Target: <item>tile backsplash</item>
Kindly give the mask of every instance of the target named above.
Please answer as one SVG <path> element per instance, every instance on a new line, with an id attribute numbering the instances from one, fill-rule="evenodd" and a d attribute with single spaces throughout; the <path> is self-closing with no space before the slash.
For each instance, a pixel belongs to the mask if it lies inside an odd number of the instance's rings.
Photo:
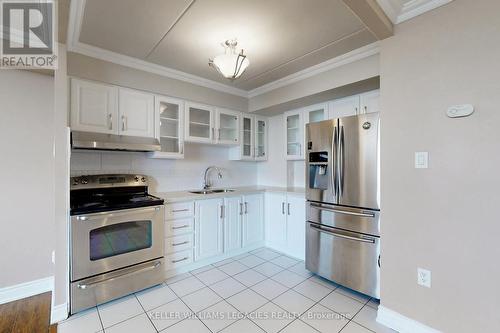
<path id="1" fill-rule="evenodd" d="M 214 165 L 222 169 L 223 179 L 218 179 L 215 174 L 211 174 L 211 179 L 215 187 L 246 186 L 257 185 L 257 162 L 228 161 L 228 149 L 224 147 L 192 144 L 186 144 L 185 158 L 181 160 L 153 159 L 148 157 L 147 153 L 123 152 L 107 152 L 73 151 L 71 157 L 71 176 L 90 174 L 113 173 L 136 173 L 150 176 L 150 192 L 174 191 L 201 188 L 204 171 L 209 165 Z"/>

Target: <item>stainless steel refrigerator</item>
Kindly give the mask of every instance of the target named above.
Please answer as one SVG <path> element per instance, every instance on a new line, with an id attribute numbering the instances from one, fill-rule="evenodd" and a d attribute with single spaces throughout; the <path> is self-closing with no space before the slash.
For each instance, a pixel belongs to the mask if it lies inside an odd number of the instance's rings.
<path id="1" fill-rule="evenodd" d="M 375 298 L 380 298 L 380 234 L 379 230 L 380 202 L 380 125 L 379 112 L 306 124 L 307 151 L 306 180 L 307 214 L 306 229 L 306 269 L 339 284 Z"/>

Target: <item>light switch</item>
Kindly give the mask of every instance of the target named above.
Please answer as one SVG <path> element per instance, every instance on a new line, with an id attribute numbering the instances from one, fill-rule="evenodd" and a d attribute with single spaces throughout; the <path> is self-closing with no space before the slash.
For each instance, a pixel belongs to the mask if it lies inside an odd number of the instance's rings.
<path id="1" fill-rule="evenodd" d="M 428 168 L 428 152 L 415 152 L 415 168 L 417 169 L 421 169 Z"/>

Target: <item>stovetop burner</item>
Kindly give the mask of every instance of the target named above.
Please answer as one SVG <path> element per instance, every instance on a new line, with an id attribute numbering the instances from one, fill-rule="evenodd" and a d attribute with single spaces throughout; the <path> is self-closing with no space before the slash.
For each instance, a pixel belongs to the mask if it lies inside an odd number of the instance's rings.
<path id="1" fill-rule="evenodd" d="M 103 212 L 126 209 L 160 205 L 164 203 L 163 199 L 148 194 L 148 189 L 145 176 L 127 175 L 100 175 L 94 176 L 72 177 L 72 183 L 73 185 L 70 194 L 71 215 L 76 215 Z M 109 179 L 117 179 L 121 180 L 110 184 Z"/>

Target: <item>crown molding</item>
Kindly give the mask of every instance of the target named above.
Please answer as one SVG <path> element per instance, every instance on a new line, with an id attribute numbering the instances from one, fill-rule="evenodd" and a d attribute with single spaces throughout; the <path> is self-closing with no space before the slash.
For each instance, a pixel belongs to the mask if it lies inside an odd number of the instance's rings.
<path id="1" fill-rule="evenodd" d="M 252 90 L 248 92 L 248 97 L 251 98 L 285 86 L 289 85 L 308 78 L 333 69 L 380 53 L 380 42 L 375 42 L 347 53 L 310 67 L 277 80 L 266 84 Z"/>
<path id="2" fill-rule="evenodd" d="M 377 0 L 379 5 L 394 24 L 398 24 L 406 21 L 432 10 L 449 3 L 454 0 L 412 0 L 408 2 L 404 3 L 400 0 Z"/>
<path id="3" fill-rule="evenodd" d="M 67 41 L 67 50 L 73 52 L 114 63 L 167 77 L 230 94 L 244 97 L 248 97 L 248 92 L 244 90 L 233 87 L 211 80 L 170 68 L 152 63 L 136 58 L 127 56 L 114 52 L 80 42 L 79 39 L 86 0 L 71 1 L 70 10 Z"/>

